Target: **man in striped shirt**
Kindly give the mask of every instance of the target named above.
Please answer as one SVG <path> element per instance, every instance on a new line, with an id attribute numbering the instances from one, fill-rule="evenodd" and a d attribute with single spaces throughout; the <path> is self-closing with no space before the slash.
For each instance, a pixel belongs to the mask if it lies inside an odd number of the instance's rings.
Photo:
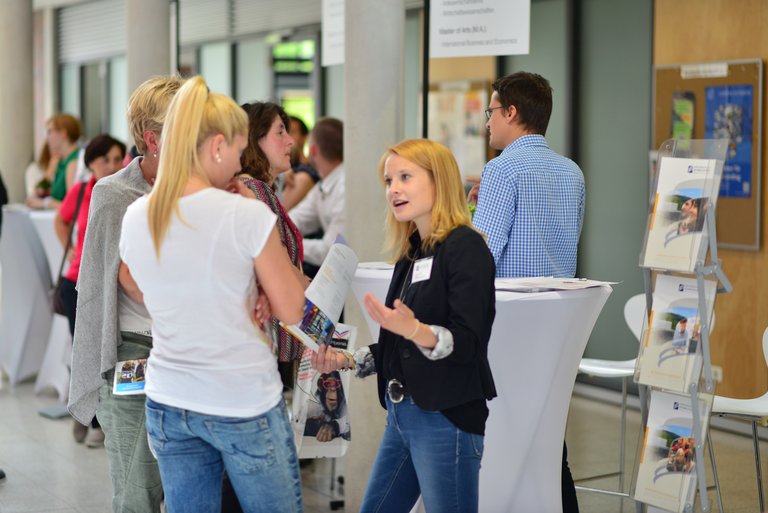
<path id="1" fill-rule="evenodd" d="M 490 147 L 503 152 L 487 163 L 483 171 L 480 184 L 470 194 L 470 201 L 477 195 L 473 226 L 487 236 L 487 242 L 495 260 L 497 277 L 575 277 L 577 250 L 584 215 L 585 187 L 582 171 L 575 163 L 551 150 L 544 137 L 552 110 L 552 90 L 548 81 L 539 75 L 525 72 L 517 72 L 497 80 L 486 113 Z M 573 481 L 567 463 L 567 452 L 564 445 L 562 491 L 564 513 L 579 512 Z"/>

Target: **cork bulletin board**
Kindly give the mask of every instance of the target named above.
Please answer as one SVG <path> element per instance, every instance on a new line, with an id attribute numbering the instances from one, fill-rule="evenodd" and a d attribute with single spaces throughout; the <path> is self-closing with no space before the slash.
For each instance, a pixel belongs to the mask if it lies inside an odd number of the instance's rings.
<path id="1" fill-rule="evenodd" d="M 760 245 L 762 152 L 762 60 L 751 60 L 660 66 L 655 69 L 653 148 L 658 148 L 666 139 L 729 139 L 729 147 L 717 207 L 717 240 L 720 247 L 758 251 Z"/>

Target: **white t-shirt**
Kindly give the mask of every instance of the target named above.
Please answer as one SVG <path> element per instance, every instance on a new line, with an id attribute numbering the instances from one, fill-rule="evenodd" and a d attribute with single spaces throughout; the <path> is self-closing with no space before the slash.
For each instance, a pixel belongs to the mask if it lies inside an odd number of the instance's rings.
<path id="1" fill-rule="evenodd" d="M 144 295 L 145 304 L 152 318 L 153 345 L 146 372 L 146 395 L 156 402 L 205 414 L 236 417 L 248 417 L 264 414 L 281 400 L 282 386 L 270 345 L 262 331 L 252 322 L 250 313 L 256 296 L 253 259 L 260 254 L 274 226 L 276 217 L 264 203 L 212 188 L 208 188 L 181 198 L 178 204 L 181 220 L 175 213 L 157 258 L 148 227 L 148 196 L 140 198 L 128 208 L 123 221 L 119 252 Z"/>

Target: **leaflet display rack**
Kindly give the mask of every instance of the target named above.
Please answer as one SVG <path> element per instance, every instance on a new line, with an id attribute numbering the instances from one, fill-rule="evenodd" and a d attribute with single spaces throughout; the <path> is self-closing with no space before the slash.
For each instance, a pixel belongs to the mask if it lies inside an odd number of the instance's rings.
<path id="1" fill-rule="evenodd" d="M 667 140 L 660 146 L 658 172 L 654 178 L 644 243 L 639 263 L 643 270 L 647 308 L 635 377 L 639 385 L 644 428 L 631 493 L 640 512 L 645 503 L 649 511 L 691 512 L 698 488 L 702 512 L 710 511 L 706 488 L 704 448 L 714 392 L 710 354 L 710 337 L 716 293 L 732 291 L 732 286 L 723 272 L 718 258 L 715 222 L 718 194 L 729 140 L 689 140 Z"/>

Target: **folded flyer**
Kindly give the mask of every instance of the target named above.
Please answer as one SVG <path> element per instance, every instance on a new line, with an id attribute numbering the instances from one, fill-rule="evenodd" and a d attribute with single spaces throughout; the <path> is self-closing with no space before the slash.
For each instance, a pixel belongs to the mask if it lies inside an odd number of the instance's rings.
<path id="1" fill-rule="evenodd" d="M 653 295 L 653 306 L 648 323 L 644 326 L 644 330 L 636 377 L 638 383 L 686 393 L 690 384 L 699 380 L 703 360 L 701 348 L 701 323 L 699 311 L 699 293 L 697 280 L 670 275 L 659 275 L 656 279 L 656 283 Z M 707 317 L 711 323 L 716 285 L 714 281 L 706 280 L 704 294 L 707 306 Z"/>
<path id="2" fill-rule="evenodd" d="M 667 511 L 682 513 L 687 503 L 693 503 L 697 482 L 696 465 L 704 463 L 696 460 L 695 446 L 697 442 L 693 427 L 692 397 L 656 390 L 652 390 L 648 418 L 638 473 L 634 499 Z M 699 409 L 700 418 L 704 423 L 700 437 L 705 438 L 710 405 L 701 397 L 695 406 Z"/>
<path id="3" fill-rule="evenodd" d="M 280 324 L 307 347 L 317 352 L 320 344 L 329 345 L 334 332 L 334 327 L 340 317 L 352 281 L 357 267 L 358 259 L 353 250 L 345 244 L 335 243 L 331 248 L 317 274 L 305 292 L 304 316 L 299 324 L 290 325 Z"/>

